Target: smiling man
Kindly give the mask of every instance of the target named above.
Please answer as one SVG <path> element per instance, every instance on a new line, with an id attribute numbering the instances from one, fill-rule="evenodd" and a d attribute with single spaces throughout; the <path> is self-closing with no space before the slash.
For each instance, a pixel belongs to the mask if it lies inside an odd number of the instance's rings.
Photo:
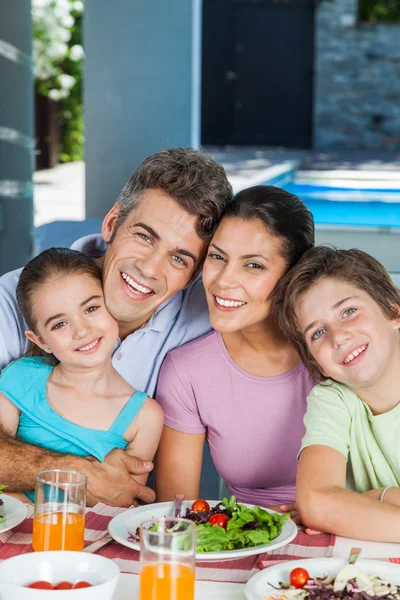
<path id="1" fill-rule="evenodd" d="M 153 395 L 160 366 L 168 351 L 207 332 L 210 328 L 207 307 L 201 282 L 196 280 L 208 245 L 226 204 L 232 197 L 232 190 L 223 168 L 208 155 L 191 149 L 174 148 L 159 152 L 145 160 L 133 174 L 122 191 L 118 200 L 103 221 L 102 235 L 88 236 L 74 243 L 73 248 L 90 254 L 102 268 L 105 299 L 108 310 L 119 323 L 119 339 L 113 353 L 113 363 L 118 372 L 137 389 Z M 75 469 L 87 473 L 89 503 L 100 501 L 119 506 L 130 506 L 134 497 L 151 502 L 154 492 L 134 481 L 130 474 L 140 474 L 152 468 L 118 450 L 112 451 L 103 464 L 84 458 L 53 453 L 9 438 L 4 433 L 0 437 L 0 481 L 7 484 L 12 491 L 31 489 L 37 471 L 47 468 Z M 20 269 L 0 277 L 0 370 L 27 350 L 25 325 L 16 303 L 15 290 L 20 273 Z"/>

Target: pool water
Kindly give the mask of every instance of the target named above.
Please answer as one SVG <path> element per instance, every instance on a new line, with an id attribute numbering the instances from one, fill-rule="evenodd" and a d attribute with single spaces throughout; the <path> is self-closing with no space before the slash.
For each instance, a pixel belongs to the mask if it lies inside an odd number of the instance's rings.
<path id="1" fill-rule="evenodd" d="M 291 181 L 281 186 L 286 190 L 300 197 L 312 212 L 316 225 L 349 226 L 374 228 L 400 228 L 400 190 L 358 189 L 335 188 L 309 184 L 302 184 Z"/>

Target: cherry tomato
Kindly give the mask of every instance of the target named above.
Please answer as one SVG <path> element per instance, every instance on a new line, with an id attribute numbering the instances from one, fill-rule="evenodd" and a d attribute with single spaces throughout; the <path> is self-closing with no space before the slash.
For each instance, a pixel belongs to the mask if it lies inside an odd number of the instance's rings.
<path id="1" fill-rule="evenodd" d="M 209 520 L 209 523 L 213 526 L 215 525 L 220 527 L 226 529 L 229 519 L 228 515 L 220 513 L 219 513 L 212 515 Z"/>
<path id="2" fill-rule="evenodd" d="M 84 581 L 79 581 L 73 585 L 72 588 L 73 589 L 77 589 L 81 588 L 92 587 L 92 584 L 89 583 Z"/>
<path id="3" fill-rule="evenodd" d="M 296 568 L 291 571 L 290 576 L 290 584 L 296 588 L 303 588 L 306 584 L 307 582 L 310 578 L 309 573 L 303 568 Z"/>
<path id="4" fill-rule="evenodd" d="M 65 581 L 63 581 L 59 583 L 53 588 L 56 590 L 61 590 L 72 589 L 73 585 L 72 583 Z"/>
<path id="5" fill-rule="evenodd" d="M 36 589 L 53 590 L 55 589 L 53 585 L 50 583 L 46 581 L 41 581 L 41 580 L 32 583 L 25 587 Z"/>
<path id="6" fill-rule="evenodd" d="M 197 513 L 202 512 L 209 512 L 210 510 L 210 506 L 205 500 L 199 499 L 195 501 L 194 501 L 191 508 L 192 511 Z"/>

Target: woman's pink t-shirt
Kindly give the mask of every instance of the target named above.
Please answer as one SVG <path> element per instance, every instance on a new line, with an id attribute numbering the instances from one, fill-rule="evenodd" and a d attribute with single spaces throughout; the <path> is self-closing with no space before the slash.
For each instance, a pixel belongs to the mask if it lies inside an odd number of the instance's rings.
<path id="1" fill-rule="evenodd" d="M 306 399 L 313 385 L 302 362 L 284 375 L 269 377 L 254 376 L 241 369 L 231 358 L 218 331 L 207 335 L 178 348 L 168 354 L 161 369 L 156 396 L 165 413 L 165 425 L 175 430 L 191 434 L 205 433 L 214 463 L 219 474 L 226 482 L 230 491 L 239 501 L 265 506 L 294 501 L 295 491 L 296 459 L 305 430 L 303 419 L 306 409 Z"/>

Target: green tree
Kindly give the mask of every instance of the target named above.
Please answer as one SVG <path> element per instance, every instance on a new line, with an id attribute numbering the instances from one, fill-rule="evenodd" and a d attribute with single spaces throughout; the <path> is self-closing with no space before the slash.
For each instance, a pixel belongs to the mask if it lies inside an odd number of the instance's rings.
<path id="1" fill-rule="evenodd" d="M 359 0 L 359 19 L 362 21 L 368 21 L 372 23 L 386 22 L 400 22 L 400 0 Z"/>
<path id="2" fill-rule="evenodd" d="M 83 107 L 82 98 L 83 60 L 82 34 L 83 3 L 79 0 L 33 0 L 32 6 L 33 26 L 33 52 L 36 88 L 38 93 L 59 102 L 59 110 L 62 126 L 62 138 L 60 152 L 60 160 L 64 162 L 82 160 L 84 145 Z"/>

